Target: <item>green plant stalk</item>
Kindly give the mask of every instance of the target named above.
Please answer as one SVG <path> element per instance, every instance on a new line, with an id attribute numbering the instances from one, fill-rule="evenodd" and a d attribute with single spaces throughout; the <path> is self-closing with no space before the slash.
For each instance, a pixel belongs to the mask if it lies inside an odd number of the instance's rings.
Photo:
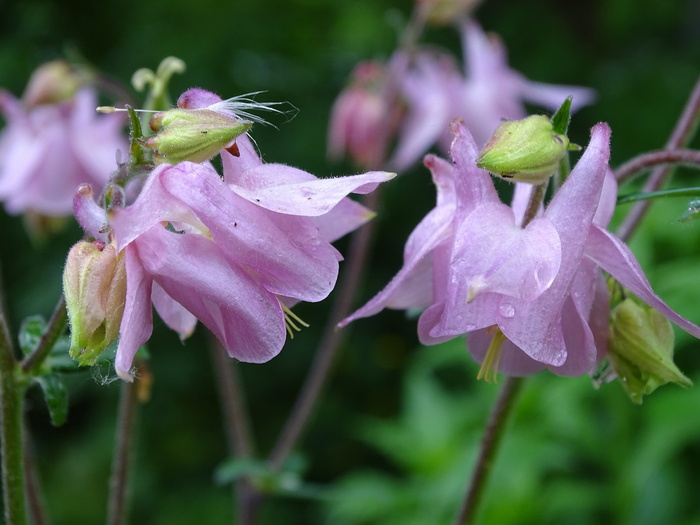
<path id="1" fill-rule="evenodd" d="M 55 343 L 64 332 L 68 321 L 65 298 L 61 296 L 35 350 L 30 354 L 21 362 L 20 367 L 24 372 L 33 376 L 37 374 L 38 370 L 43 362 L 50 353 Z"/>
<path id="2" fill-rule="evenodd" d="M 700 196 L 700 187 L 694 187 L 690 188 L 686 188 L 669 190 L 664 190 L 646 193 L 644 192 L 639 192 L 621 196 L 618 197 L 617 202 L 618 205 L 623 204 L 646 200 L 660 199 L 670 197 L 696 197 Z"/>
<path id="3" fill-rule="evenodd" d="M 0 449 L 2 457 L 2 475 L 5 521 L 9 525 L 27 525 L 27 512 L 25 486 L 24 460 L 23 421 L 23 400 L 26 385 L 22 378 L 20 369 L 14 355 L 12 344 L 4 317 L 0 311 L 0 403 L 1 433 L 2 441 Z"/>

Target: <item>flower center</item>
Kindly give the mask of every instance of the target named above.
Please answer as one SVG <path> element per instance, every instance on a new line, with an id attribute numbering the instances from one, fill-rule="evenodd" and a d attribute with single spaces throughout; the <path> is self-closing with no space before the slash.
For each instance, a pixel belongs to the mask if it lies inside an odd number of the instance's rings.
<path id="1" fill-rule="evenodd" d="M 495 329 L 495 332 L 479 371 L 477 377 L 478 380 L 482 379 L 489 383 L 493 382 L 497 384 L 497 377 L 498 369 L 502 352 L 503 343 L 505 342 L 506 338 L 500 330 L 495 326 L 493 326 L 488 330 Z"/>
<path id="2" fill-rule="evenodd" d="M 300 332 L 302 328 L 298 326 L 297 323 L 303 327 L 309 327 L 309 324 L 305 322 L 295 314 L 290 309 L 280 302 L 280 304 L 283 310 L 285 319 L 285 326 L 291 340 L 294 338 L 294 332 Z"/>

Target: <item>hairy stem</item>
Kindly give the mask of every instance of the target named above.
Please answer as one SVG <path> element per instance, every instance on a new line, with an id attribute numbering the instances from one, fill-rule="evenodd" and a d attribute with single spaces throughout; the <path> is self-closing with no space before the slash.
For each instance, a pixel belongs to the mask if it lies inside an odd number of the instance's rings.
<path id="1" fill-rule="evenodd" d="M 4 313 L 0 310 L 0 420 L 2 477 L 5 523 L 13 525 L 27 525 L 26 492 L 24 466 L 23 413 L 23 401 L 25 388 L 20 380 L 20 371 L 16 359 L 11 337 L 5 320 Z"/>
<path id="2" fill-rule="evenodd" d="M 676 150 L 684 147 L 691 139 L 697 126 L 700 115 L 700 79 L 698 79 L 691 94 L 684 110 L 673 132 L 666 145 L 666 150 Z M 650 205 L 650 201 L 644 201 L 636 202 L 615 233 L 624 241 L 628 240 L 639 224 Z M 652 192 L 660 188 L 672 171 L 671 166 L 657 168 L 651 173 L 642 190 L 644 192 Z"/>
<path id="3" fill-rule="evenodd" d="M 371 221 L 353 233 L 349 250 L 349 255 L 345 264 L 346 272 L 339 287 L 338 293 L 310 370 L 290 415 L 268 459 L 270 467 L 276 470 L 280 469 L 290 454 L 297 445 L 317 403 L 320 394 L 327 380 L 339 348 L 348 334 L 348 329 L 338 330 L 335 325 L 350 313 L 354 298 L 365 271 L 367 260 L 375 229 L 375 221 Z M 373 210 L 380 200 L 381 186 L 373 192 L 364 196 L 362 204 Z"/>
<path id="4" fill-rule="evenodd" d="M 457 525 L 468 525 L 474 523 L 476 512 L 489 476 L 496 452 L 500 443 L 508 416 L 513 408 L 515 399 L 521 389 L 524 379 L 519 377 L 508 377 L 503 385 L 488 421 L 478 454 L 477 460 L 459 516 L 456 521 Z"/>
<path id="5" fill-rule="evenodd" d="M 127 524 L 129 479 L 131 467 L 131 460 L 135 438 L 134 429 L 137 412 L 137 378 L 134 383 L 123 382 L 121 387 L 118 418 L 117 423 L 117 431 L 110 483 L 110 489 L 108 505 L 107 525 L 122 525 Z"/>

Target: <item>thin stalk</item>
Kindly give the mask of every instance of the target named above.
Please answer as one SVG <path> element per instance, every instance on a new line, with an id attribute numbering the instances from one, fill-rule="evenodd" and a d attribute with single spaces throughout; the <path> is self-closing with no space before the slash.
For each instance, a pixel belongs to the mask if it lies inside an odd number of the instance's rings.
<path id="1" fill-rule="evenodd" d="M 691 139 L 697 126 L 700 115 L 700 79 L 698 79 L 681 116 L 673 132 L 666 145 L 666 150 L 676 150 L 684 147 Z M 624 241 L 628 240 L 639 224 L 650 205 L 650 201 L 645 200 L 635 204 L 619 226 L 616 233 L 618 237 Z M 673 167 L 667 166 L 665 167 L 657 168 L 651 173 L 642 190 L 644 192 L 652 192 L 658 190 L 673 171 Z"/>
<path id="2" fill-rule="evenodd" d="M 129 479 L 131 468 L 131 460 L 135 438 L 134 429 L 137 412 L 137 387 L 136 383 L 123 382 L 121 386 L 119 409 L 117 422 L 115 447 L 110 480 L 110 488 L 108 506 L 107 525 L 122 525 L 127 524 Z"/>
<path id="3" fill-rule="evenodd" d="M 27 512 L 24 464 L 23 415 L 23 401 L 25 388 L 19 380 L 20 372 L 8 328 L 5 320 L 4 313 L 0 310 L 0 420 L 1 426 L 0 430 L 2 441 L 0 446 L 2 469 L 2 478 L 5 521 L 8 525 L 27 525 Z"/>
<path id="4" fill-rule="evenodd" d="M 238 459 L 243 459 L 252 457 L 254 453 L 254 441 L 237 363 L 228 356 L 218 340 L 212 336 L 210 346 L 211 355 L 221 401 L 221 407 L 228 447 L 229 455 Z M 258 505 L 261 496 L 254 491 L 246 479 L 240 479 L 233 487 L 235 507 L 238 525 L 249 525 L 254 523 Z"/>
<path id="5" fill-rule="evenodd" d="M 621 183 L 631 178 L 638 173 L 655 166 L 671 164 L 676 165 L 680 164 L 696 168 L 700 168 L 700 151 L 689 149 L 679 149 L 675 150 L 658 150 L 637 156 L 618 167 L 615 171 L 615 176 L 618 182 Z"/>
<path id="6" fill-rule="evenodd" d="M 68 320 L 67 315 L 65 299 L 61 296 L 35 350 L 31 354 L 27 355 L 20 364 L 21 369 L 25 372 L 33 375 L 49 354 L 59 337 L 64 333 Z"/>
<path id="7" fill-rule="evenodd" d="M 515 399 L 521 389 L 523 382 L 523 378 L 517 377 L 508 377 L 505 382 L 490 416 L 481 443 L 477 459 L 463 504 L 456 522 L 457 525 L 468 525 L 474 523 L 477 509 L 490 474 L 496 452 L 501 441 L 508 416 L 513 409 Z"/>
<path id="8" fill-rule="evenodd" d="M 682 188 L 670 190 L 664 190 L 648 193 L 639 192 L 617 197 L 617 205 L 625 204 L 645 200 L 652 200 L 673 197 L 700 197 L 700 187 L 692 187 L 690 188 Z"/>
<path id="9" fill-rule="evenodd" d="M 31 440 L 26 431 L 25 436 L 25 460 L 26 488 L 29 514 L 32 525 L 47 525 L 49 521 L 46 513 L 44 500 L 40 485 L 40 481 L 36 461 L 35 454 Z M 27 428 L 25 420 L 25 428 Z"/>
<path id="10" fill-rule="evenodd" d="M 528 223 L 532 221 L 536 217 L 545 196 L 548 182 L 542 182 L 544 183 L 537 184 L 533 187 L 527 207 L 524 213 L 522 228 L 526 227 Z"/>
<path id="11" fill-rule="evenodd" d="M 279 470 L 297 445 L 317 403 L 321 392 L 326 382 L 340 347 L 348 334 L 348 329 L 338 330 L 335 325 L 349 314 L 358 288 L 365 271 L 370 249 L 375 231 L 375 221 L 371 221 L 353 233 L 350 245 L 348 258 L 345 264 L 346 272 L 343 277 L 339 290 L 312 365 L 298 398 L 268 459 L 271 469 Z M 363 196 L 362 204 L 374 210 L 380 198 L 381 186 L 373 192 Z"/>

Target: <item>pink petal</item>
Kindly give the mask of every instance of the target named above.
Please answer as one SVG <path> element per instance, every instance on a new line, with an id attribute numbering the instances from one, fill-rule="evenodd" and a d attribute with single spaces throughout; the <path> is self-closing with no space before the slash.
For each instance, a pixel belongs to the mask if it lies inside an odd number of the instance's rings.
<path id="1" fill-rule="evenodd" d="M 152 299 L 153 305 L 163 321 L 170 328 L 179 334 L 181 341 L 191 336 L 197 324 L 197 318 L 193 315 L 185 308 L 166 293 L 158 283 L 154 281 L 152 291 Z"/>
<path id="2" fill-rule="evenodd" d="M 122 320 L 120 326 L 120 336 L 115 361 L 115 369 L 120 378 L 129 382 L 134 381 L 131 372 L 133 359 L 137 351 L 150 337 L 153 329 L 151 299 L 152 279 L 146 272 L 140 259 L 138 250 L 131 246 L 126 249 L 124 256 L 126 260 L 127 289 L 125 305 Z"/>
<path id="3" fill-rule="evenodd" d="M 633 254 L 625 244 L 611 233 L 595 225 L 591 230 L 586 247 L 586 255 L 593 260 L 640 299 L 658 311 L 685 331 L 694 336 L 700 338 L 700 328 L 675 312 L 659 297 L 654 293 L 639 264 Z"/>
<path id="4" fill-rule="evenodd" d="M 171 233 L 161 226 L 156 226 L 138 238 L 139 253 L 146 269 L 167 294 L 202 321 L 220 340 L 231 356 L 246 362 L 265 362 L 279 353 L 286 338 L 284 318 L 280 304 L 276 297 L 259 286 L 243 268 L 232 266 L 211 239 L 200 235 Z"/>

